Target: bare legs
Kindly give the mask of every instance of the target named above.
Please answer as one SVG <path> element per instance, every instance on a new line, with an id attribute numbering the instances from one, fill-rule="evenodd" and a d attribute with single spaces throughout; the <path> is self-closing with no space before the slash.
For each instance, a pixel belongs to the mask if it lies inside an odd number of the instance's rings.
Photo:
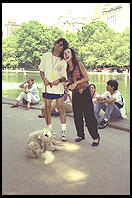
<path id="1" fill-rule="evenodd" d="M 59 110 L 60 115 L 60 119 L 61 123 L 65 124 L 66 122 L 66 115 L 63 103 L 64 103 L 64 98 L 63 97 L 56 100 L 58 110 Z"/>
<path id="2" fill-rule="evenodd" d="M 61 123 L 64 123 L 65 125 L 66 121 L 66 113 L 65 112 L 63 103 L 64 101 L 63 97 L 56 99 L 57 108 L 58 108 L 60 115 L 60 119 Z M 45 120 L 47 125 L 50 125 L 51 123 L 51 105 L 52 99 L 44 99 L 45 107 Z"/>

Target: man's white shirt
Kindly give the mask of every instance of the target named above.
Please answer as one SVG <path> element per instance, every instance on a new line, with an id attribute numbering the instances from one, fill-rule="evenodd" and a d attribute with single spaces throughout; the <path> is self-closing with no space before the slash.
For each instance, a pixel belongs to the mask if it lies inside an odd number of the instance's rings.
<path id="1" fill-rule="evenodd" d="M 124 106 L 122 108 L 120 108 L 120 111 L 123 118 L 126 118 L 125 111 L 125 99 L 122 94 L 121 94 L 119 90 L 116 90 L 112 95 L 109 91 L 105 91 L 102 95 L 101 93 L 101 97 L 104 99 L 109 98 L 113 98 L 116 100 L 114 101 L 120 104 Z M 123 97 L 123 101 L 122 103 L 122 99 Z M 124 105 L 123 104 L 124 102 Z"/>
<path id="2" fill-rule="evenodd" d="M 39 91 L 36 84 L 32 84 L 31 89 L 30 87 L 29 92 L 33 94 L 37 99 L 38 97 L 38 100 L 40 100 Z M 25 90 L 28 86 L 28 84 L 25 84 L 24 87 Z"/>
<path id="3" fill-rule="evenodd" d="M 61 77 L 65 77 L 67 80 L 67 75 L 66 71 L 67 65 L 66 61 L 63 58 L 62 61 L 60 57 L 53 56 L 52 53 L 53 52 L 48 52 L 44 54 L 41 60 L 39 67 L 40 71 L 44 72 L 45 76 L 48 80 L 48 81 L 53 82 L 55 80 L 57 80 L 61 78 Z M 63 83 L 58 83 L 60 84 L 50 87 L 48 84 L 46 92 L 48 93 L 55 94 L 64 94 L 64 90 Z M 54 79 L 52 79 L 52 72 L 54 72 Z M 41 91 L 45 92 L 45 86 L 43 86 L 43 90 Z"/>

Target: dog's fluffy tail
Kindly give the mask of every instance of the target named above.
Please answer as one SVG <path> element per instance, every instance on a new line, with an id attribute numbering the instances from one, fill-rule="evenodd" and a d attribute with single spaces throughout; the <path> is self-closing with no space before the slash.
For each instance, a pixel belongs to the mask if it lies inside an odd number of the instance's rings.
<path id="1" fill-rule="evenodd" d="M 51 151 L 45 151 L 43 154 L 44 160 L 44 164 L 48 164 L 52 162 L 53 162 L 54 158 L 55 158 Z"/>

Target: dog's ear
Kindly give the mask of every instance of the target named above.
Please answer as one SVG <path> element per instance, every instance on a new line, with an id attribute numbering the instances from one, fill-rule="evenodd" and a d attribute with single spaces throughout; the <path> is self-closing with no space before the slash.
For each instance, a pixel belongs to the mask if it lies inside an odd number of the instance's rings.
<path id="1" fill-rule="evenodd" d="M 38 137 L 38 139 L 41 139 L 41 133 Z"/>
<path id="2" fill-rule="evenodd" d="M 42 139 L 43 135 L 43 133 L 41 132 L 38 137 L 38 139 Z"/>
<path id="3" fill-rule="evenodd" d="M 43 135 L 44 137 L 45 129 L 42 129 L 40 135 L 39 133 L 38 139 L 42 139 Z"/>

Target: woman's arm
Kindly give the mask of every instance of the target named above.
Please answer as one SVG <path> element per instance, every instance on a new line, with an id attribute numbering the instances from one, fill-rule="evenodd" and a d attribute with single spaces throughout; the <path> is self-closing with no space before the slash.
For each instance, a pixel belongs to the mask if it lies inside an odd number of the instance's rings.
<path id="1" fill-rule="evenodd" d="M 89 80 L 88 75 L 84 67 L 84 66 L 80 61 L 79 63 L 79 67 L 84 77 L 85 78 L 80 79 L 82 80 L 77 81 L 79 85 L 80 84 L 86 82 Z"/>
<path id="2" fill-rule="evenodd" d="M 83 79 L 77 81 L 68 87 L 68 89 L 73 90 L 74 90 L 77 85 L 88 81 L 89 80 L 88 75 L 82 63 L 80 61 L 79 63 L 79 67 L 84 77 L 85 78 L 81 78 Z"/>
<path id="3" fill-rule="evenodd" d="M 68 92 L 68 96 L 71 103 L 72 103 L 72 98 L 70 94 Z"/>

